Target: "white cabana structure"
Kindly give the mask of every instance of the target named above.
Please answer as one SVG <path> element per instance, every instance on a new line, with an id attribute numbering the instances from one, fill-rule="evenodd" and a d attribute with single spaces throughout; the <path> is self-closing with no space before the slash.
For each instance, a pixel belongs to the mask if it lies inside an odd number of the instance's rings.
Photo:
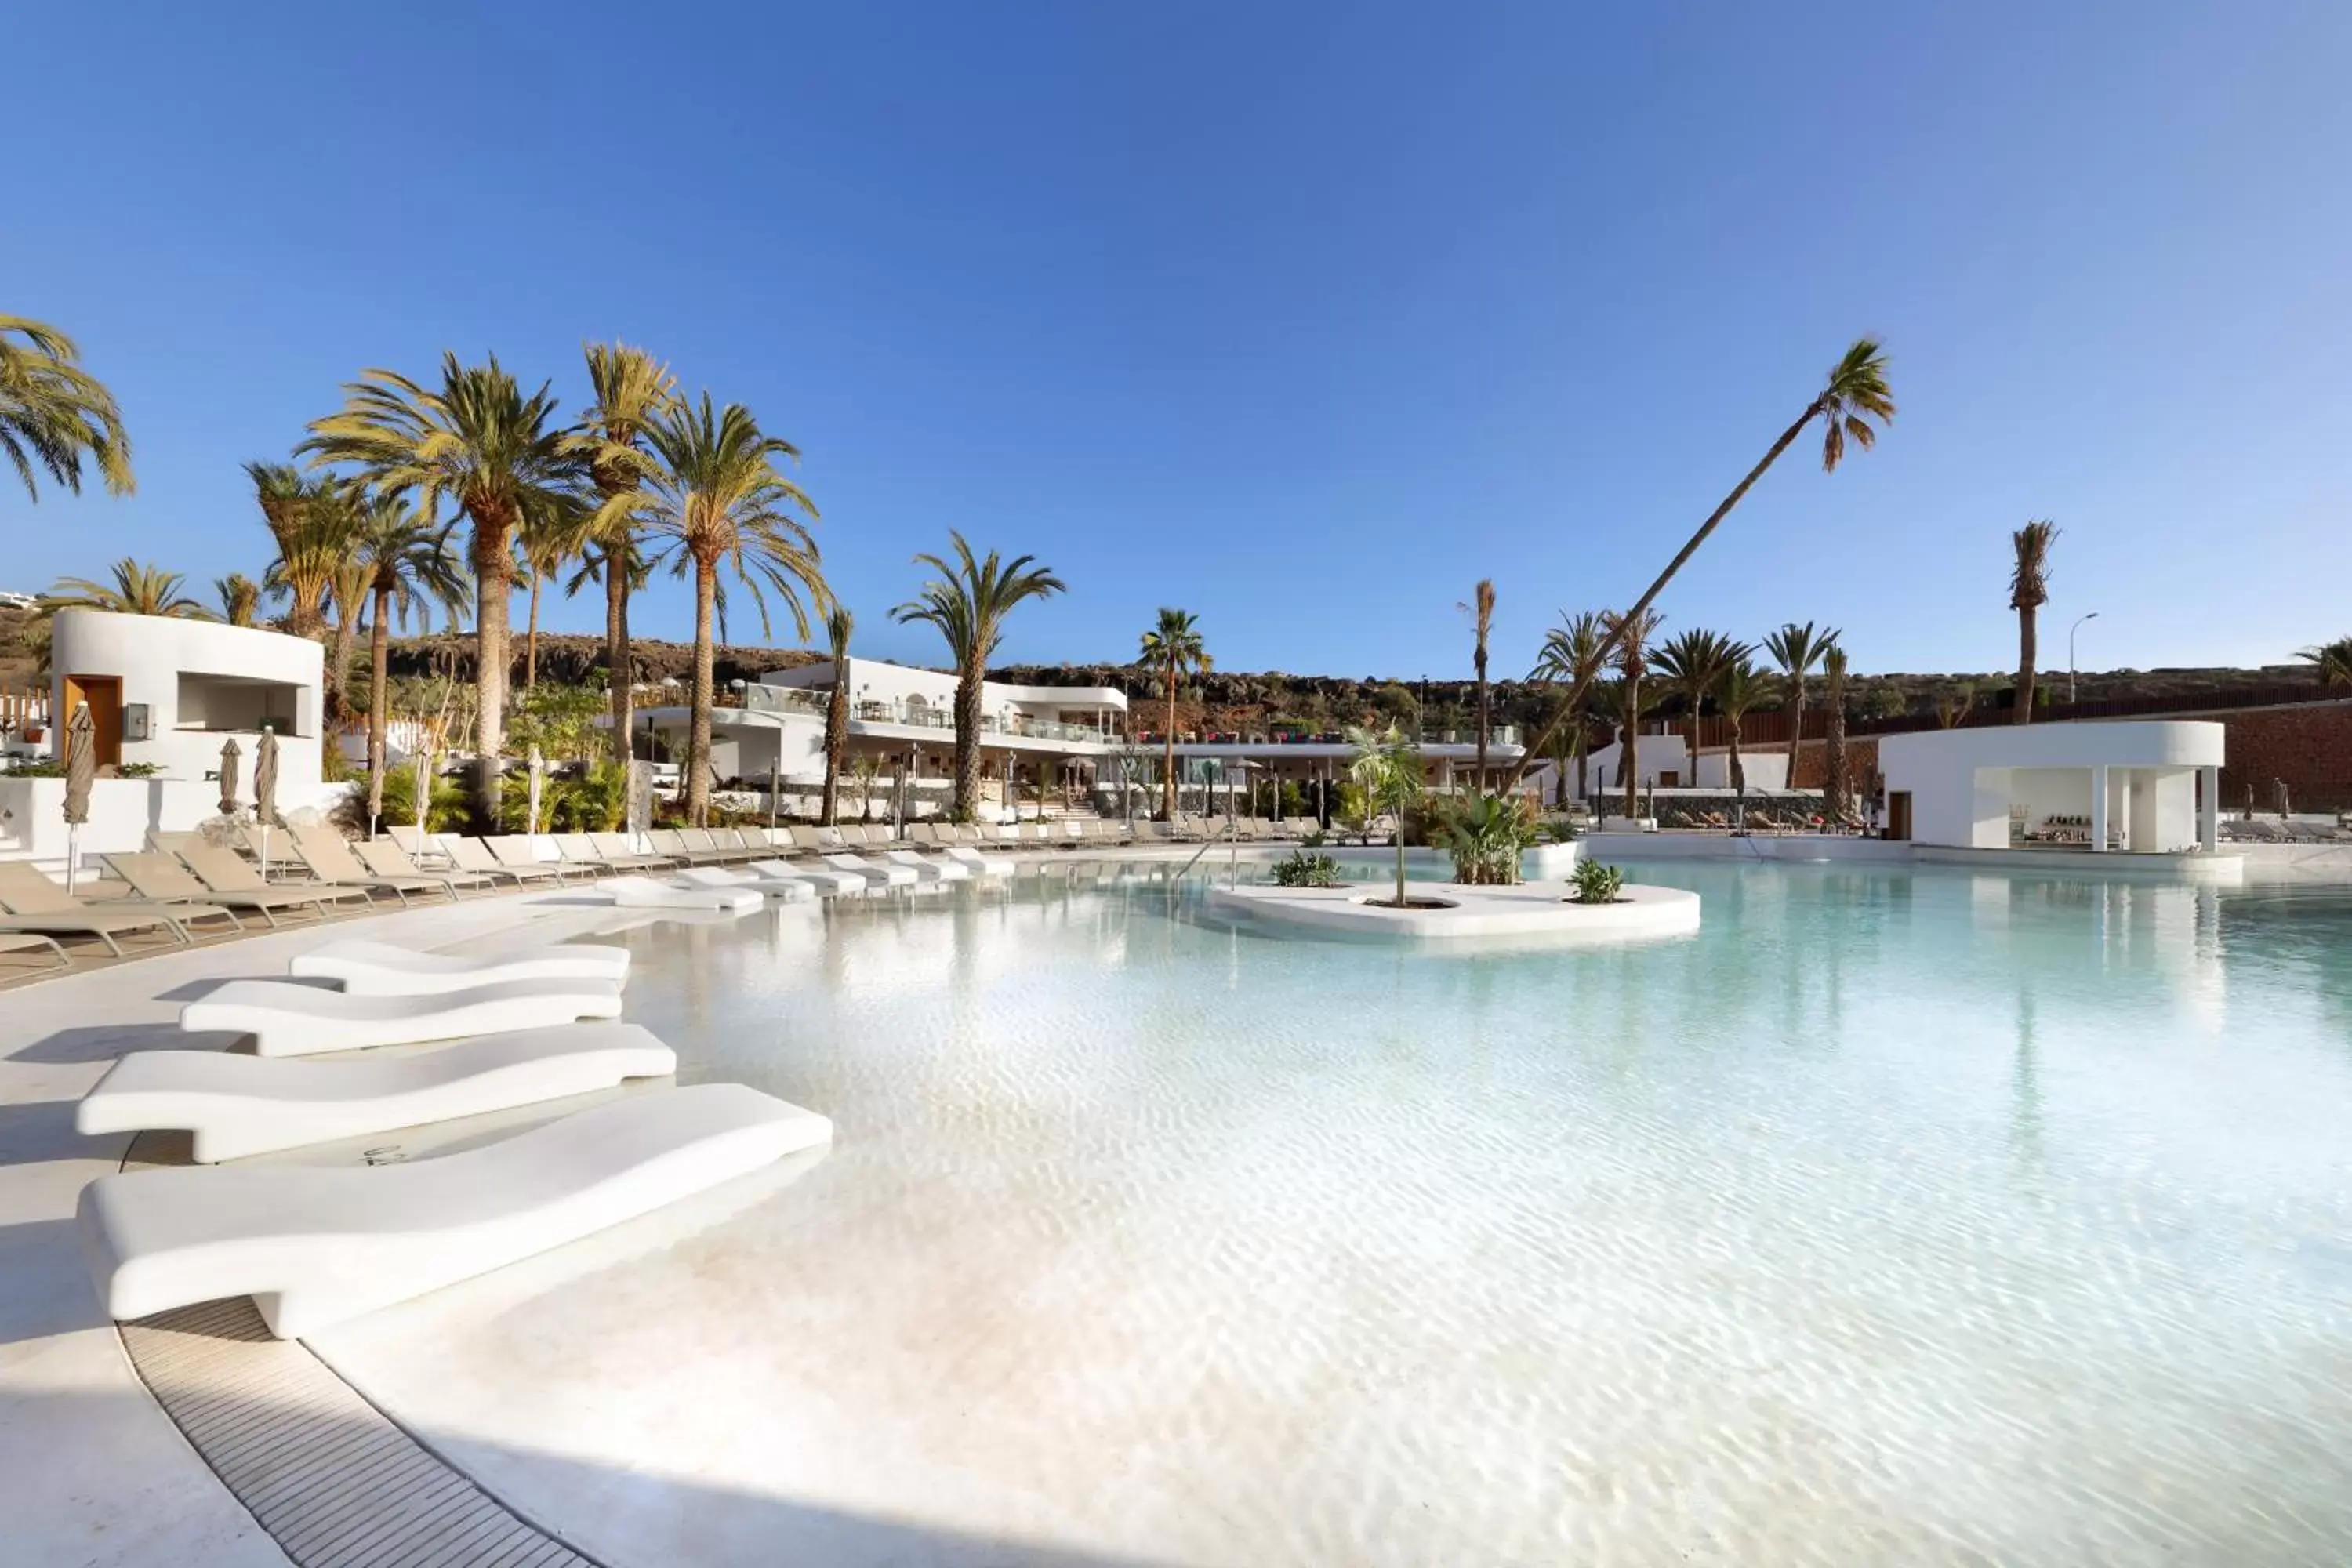
<path id="1" fill-rule="evenodd" d="M 2082 721 L 1975 727 L 1885 736 L 1878 744 L 1888 837 L 1921 846 L 1990 851 L 2126 852 L 2141 855 L 2212 854 L 2218 847 L 2219 773 L 2224 760 L 2225 726 L 2207 721 Z"/>

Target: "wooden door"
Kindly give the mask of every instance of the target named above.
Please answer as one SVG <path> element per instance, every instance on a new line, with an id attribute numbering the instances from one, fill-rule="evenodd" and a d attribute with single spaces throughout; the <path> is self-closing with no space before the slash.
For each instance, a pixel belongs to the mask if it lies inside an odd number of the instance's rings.
<path id="1" fill-rule="evenodd" d="M 59 747 L 59 755 L 67 758 L 71 736 L 71 719 L 79 704 L 86 701 L 90 708 L 97 764 L 101 768 L 119 765 L 121 758 L 122 721 L 121 679 L 116 677 L 68 676 L 65 682 L 65 710 L 58 721 L 60 733 L 68 742 Z"/>
<path id="2" fill-rule="evenodd" d="M 1912 793 L 1907 791 L 1889 792 L 1887 798 L 1888 818 L 1886 836 L 1890 840 L 1907 841 L 1912 837 Z"/>

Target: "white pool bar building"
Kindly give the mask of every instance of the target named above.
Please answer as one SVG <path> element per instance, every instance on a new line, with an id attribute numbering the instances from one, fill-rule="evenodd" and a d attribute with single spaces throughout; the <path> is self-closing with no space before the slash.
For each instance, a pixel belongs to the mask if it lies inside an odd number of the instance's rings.
<path id="1" fill-rule="evenodd" d="M 1973 727 L 1885 736 L 1879 744 L 1888 837 L 1931 849 L 2153 855 L 2214 854 L 2219 845 L 2219 774 L 2224 761 L 2225 729 L 2210 721 L 2089 721 Z"/>

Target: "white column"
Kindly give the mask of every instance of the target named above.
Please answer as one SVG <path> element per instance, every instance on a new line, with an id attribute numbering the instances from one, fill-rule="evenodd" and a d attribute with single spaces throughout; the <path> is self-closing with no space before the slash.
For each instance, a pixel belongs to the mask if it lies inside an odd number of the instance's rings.
<path id="1" fill-rule="evenodd" d="M 2199 770 L 2200 804 L 2199 810 L 2199 842 L 2204 852 L 2217 852 L 2219 844 L 2219 766 L 2206 766 Z"/>
<path id="2" fill-rule="evenodd" d="M 2091 848 L 2101 853 L 2107 850 L 2109 770 L 2105 764 L 2092 767 Z"/>

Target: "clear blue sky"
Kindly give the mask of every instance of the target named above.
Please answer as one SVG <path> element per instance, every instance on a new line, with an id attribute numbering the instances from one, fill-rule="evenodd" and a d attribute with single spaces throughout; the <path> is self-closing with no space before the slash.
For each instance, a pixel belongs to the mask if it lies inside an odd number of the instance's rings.
<path id="1" fill-rule="evenodd" d="M 1350 674 L 1466 674 L 1469 639 L 1454 606 L 1483 574 L 1499 582 L 1496 669 L 1522 670 L 1554 609 L 1628 601 L 1864 331 L 1886 339 L 1902 416 L 1884 443 L 1830 479 L 1792 454 L 1668 593 L 1669 617 L 1754 636 L 1789 616 L 1843 625 L 1858 669 L 2000 668 L 2014 659 L 2005 535 L 2030 516 L 2061 522 L 2044 666 L 2085 609 L 2085 666 L 2272 661 L 2351 627 L 2341 513 L 2352 487 L 2352 217 L 2340 165 L 2352 141 L 2352 8 L 2340 4 L 1767 6 L 959 4 L 704 8 L 36 6 L 8 21 L 11 161 L 0 307 L 65 326 L 119 395 L 138 447 L 135 500 L 0 497 L 0 586 L 34 590 L 131 552 L 208 581 L 268 559 L 239 461 L 282 456 L 358 370 L 490 351 L 578 403 L 583 339 L 637 342 L 802 446 L 828 566 L 877 656 L 936 658 L 929 632 L 886 623 L 949 528 L 1059 568 L 1071 595 L 1014 617 L 1009 658 L 1126 658 L 1159 604 L 1197 610 L 1222 666 Z M 648 635 L 686 635 L 685 597 L 665 583 L 636 620 Z M 600 625 L 586 600 L 554 609 L 556 626 Z"/>

